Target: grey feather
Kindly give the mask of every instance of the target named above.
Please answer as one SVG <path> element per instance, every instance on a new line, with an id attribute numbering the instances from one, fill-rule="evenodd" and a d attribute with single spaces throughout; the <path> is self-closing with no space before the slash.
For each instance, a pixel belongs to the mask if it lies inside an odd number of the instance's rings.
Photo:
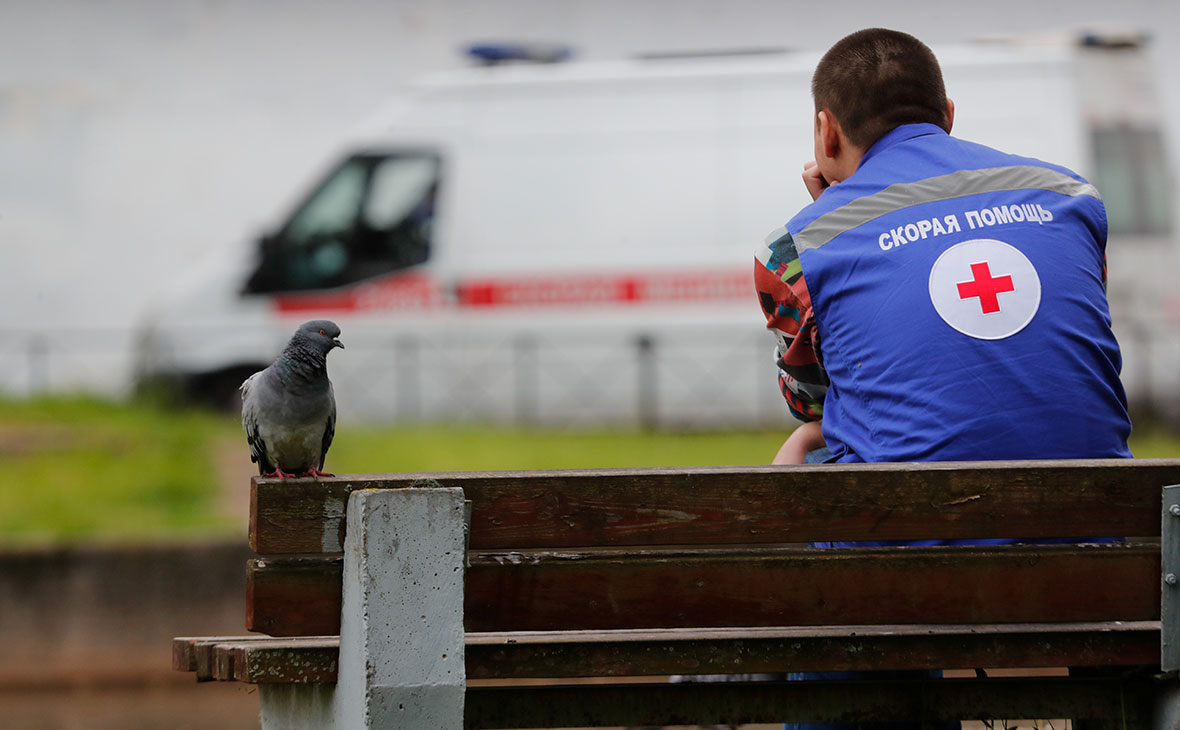
<path id="1" fill-rule="evenodd" d="M 260 475 L 272 474 L 278 469 L 283 474 L 314 475 L 322 470 L 335 433 L 336 407 L 333 389 L 326 370 L 326 355 L 334 348 L 343 347 L 338 338 L 340 329 L 328 320 L 315 320 L 302 324 L 274 363 L 246 379 L 240 388 L 242 399 L 242 424 L 247 436 L 252 461 L 258 464 Z"/>

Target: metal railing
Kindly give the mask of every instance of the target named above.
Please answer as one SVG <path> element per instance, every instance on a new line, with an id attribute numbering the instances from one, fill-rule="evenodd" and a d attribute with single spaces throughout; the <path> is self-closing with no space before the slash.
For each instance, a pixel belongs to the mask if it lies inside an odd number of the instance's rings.
<path id="1" fill-rule="evenodd" d="M 563 424 L 695 428 L 790 426 L 792 422 L 777 392 L 770 339 L 765 332 L 718 329 L 690 334 L 661 332 L 519 333 L 465 335 L 407 334 L 363 342 L 349 340 L 349 350 L 333 358 L 330 369 L 343 417 L 388 422 L 479 422 L 520 425 Z M 91 392 L 118 398 L 133 393 L 134 333 L 129 330 L 76 328 L 14 333 L 0 342 L 0 395 L 18 398 L 65 392 Z M 1180 333 L 1124 325 L 1118 332 L 1123 353 L 1123 381 L 1135 413 L 1180 425 Z"/>

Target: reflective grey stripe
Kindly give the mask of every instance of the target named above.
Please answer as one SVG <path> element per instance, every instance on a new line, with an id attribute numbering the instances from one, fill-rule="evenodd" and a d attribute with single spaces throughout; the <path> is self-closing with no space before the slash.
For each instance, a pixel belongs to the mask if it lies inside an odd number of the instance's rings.
<path id="1" fill-rule="evenodd" d="M 1086 195 L 1101 199 L 1094 186 L 1052 169 L 1035 166 L 1010 166 L 975 170 L 964 170 L 911 183 L 899 183 L 888 187 L 875 194 L 860 198 L 819 217 L 793 237 L 798 252 L 820 247 L 844 232 L 902 208 L 977 194 L 1029 189 L 1045 190 L 1071 196 Z"/>

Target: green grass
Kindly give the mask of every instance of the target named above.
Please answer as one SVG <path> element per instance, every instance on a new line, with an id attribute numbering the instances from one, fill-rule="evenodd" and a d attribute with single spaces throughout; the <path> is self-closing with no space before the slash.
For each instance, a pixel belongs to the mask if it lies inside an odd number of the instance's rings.
<path id="1" fill-rule="evenodd" d="M 329 458 L 330 470 L 344 473 L 520 469 L 763 464 L 770 462 L 785 436 L 780 432 L 670 433 L 632 431 L 511 429 L 469 426 L 459 427 L 343 429 L 338 434 Z"/>
<path id="2" fill-rule="evenodd" d="M 84 397 L 20 402 L 0 401 L 0 456 L 4 465 L 0 477 L 0 540 L 13 541 L 69 540 L 84 537 L 177 537 L 227 529 L 233 521 L 217 512 L 216 485 L 211 484 L 213 444 L 224 428 L 217 416 L 198 412 L 170 413 L 147 406 L 123 406 Z"/>
<path id="3" fill-rule="evenodd" d="M 211 535 L 239 535 L 242 528 L 241 499 L 226 499 L 227 492 L 242 489 L 251 472 L 245 439 L 235 415 L 191 410 L 170 410 L 144 403 L 119 404 L 85 397 L 60 397 L 18 401 L 0 400 L 0 544 L 93 540 L 172 540 Z M 785 435 L 785 431 L 734 431 L 719 433 L 663 433 L 617 430 L 508 429 L 475 426 L 351 427 L 340 429 L 327 464 L 335 473 L 762 464 L 769 462 Z M 1132 449 L 1138 457 L 1180 456 L 1180 438 L 1160 430 L 1144 429 L 1133 437 Z"/>
<path id="4" fill-rule="evenodd" d="M 1180 436 L 1161 428 L 1148 426 L 1144 428 L 1136 429 L 1130 440 L 1130 444 L 1133 455 L 1138 458 L 1173 458 L 1180 457 Z"/>
<path id="5" fill-rule="evenodd" d="M 119 404 L 86 397 L 56 397 L 24 401 L 0 400 L 0 544 L 67 541 L 183 539 L 197 536 L 239 534 L 244 516 L 230 511 L 237 502 L 225 499 L 224 492 L 242 485 L 225 483 L 228 477 L 245 481 L 251 473 L 245 439 L 236 415 L 192 410 L 170 410 L 144 403 Z M 665 434 L 634 431 L 584 431 L 435 426 L 340 428 L 327 465 L 335 473 L 492 470 L 502 469 L 747 464 L 768 463 L 784 436 L 780 433 Z"/>

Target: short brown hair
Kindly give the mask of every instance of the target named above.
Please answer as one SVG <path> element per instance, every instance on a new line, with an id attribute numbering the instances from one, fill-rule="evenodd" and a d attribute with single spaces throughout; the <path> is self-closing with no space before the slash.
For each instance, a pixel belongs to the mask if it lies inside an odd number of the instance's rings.
<path id="1" fill-rule="evenodd" d="M 949 132 L 945 89 L 940 67 L 932 51 L 915 37 L 898 31 L 875 28 L 858 31 L 845 37 L 830 48 L 818 64 L 812 80 L 812 91 L 817 112 L 826 109 L 838 120 L 845 134 L 854 145 L 866 149 L 888 132 L 903 124 L 924 122 L 934 124 Z"/>

